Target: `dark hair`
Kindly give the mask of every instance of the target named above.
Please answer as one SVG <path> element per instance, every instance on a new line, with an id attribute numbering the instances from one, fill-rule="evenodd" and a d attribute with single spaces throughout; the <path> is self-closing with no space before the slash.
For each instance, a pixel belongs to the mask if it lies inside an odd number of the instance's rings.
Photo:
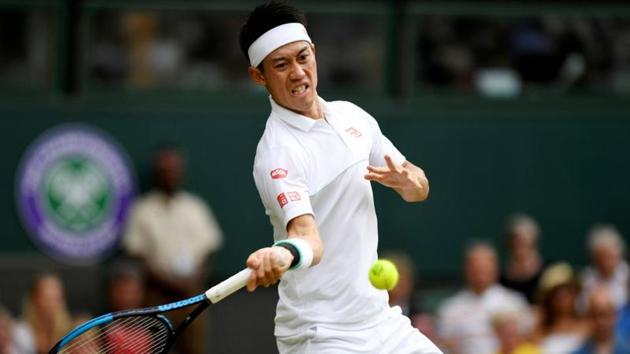
<path id="1" fill-rule="evenodd" d="M 257 6 L 251 13 L 246 21 L 241 28 L 239 39 L 241 49 L 247 61 L 249 62 L 248 50 L 252 43 L 269 30 L 278 26 L 288 23 L 302 23 L 306 28 L 306 19 L 302 11 L 290 5 L 284 1 L 273 0 L 261 5 Z"/>

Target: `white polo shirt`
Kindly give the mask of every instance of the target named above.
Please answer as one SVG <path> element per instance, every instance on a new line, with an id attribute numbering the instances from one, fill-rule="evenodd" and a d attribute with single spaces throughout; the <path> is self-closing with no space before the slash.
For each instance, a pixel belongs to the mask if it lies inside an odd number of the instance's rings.
<path id="1" fill-rule="evenodd" d="M 275 332 L 276 336 L 292 336 L 316 325 L 345 329 L 358 329 L 373 325 L 388 308 L 386 291 L 380 291 L 371 286 L 368 279 L 368 269 L 377 258 L 377 222 L 370 182 L 364 179 L 368 165 L 385 166 L 384 155 L 389 154 L 397 164 L 402 164 L 406 159 L 382 133 L 375 119 L 352 103 L 340 101 L 327 102 L 320 98 L 325 118 L 316 120 L 295 113 L 280 106 L 270 98 L 272 110 L 263 135 L 258 145 L 254 165 L 254 180 L 274 230 L 274 241 L 287 238 L 286 226 L 291 219 L 306 214 L 314 215 L 324 247 L 324 253 L 320 263 L 314 267 L 287 272 L 280 283 Z"/>

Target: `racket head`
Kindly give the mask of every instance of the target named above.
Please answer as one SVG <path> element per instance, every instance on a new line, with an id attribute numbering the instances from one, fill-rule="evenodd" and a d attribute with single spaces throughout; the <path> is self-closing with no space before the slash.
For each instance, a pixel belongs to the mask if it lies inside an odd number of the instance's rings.
<path id="1" fill-rule="evenodd" d="M 85 323 L 69 333 L 51 349 L 50 354 L 94 354 L 98 353 L 109 354 L 134 354 L 138 353 L 155 354 L 166 352 L 173 340 L 174 333 L 172 324 L 165 316 L 158 314 L 110 314 L 101 316 Z"/>
<path id="2" fill-rule="evenodd" d="M 191 321 L 208 306 L 206 295 L 203 294 L 183 300 L 150 308 L 130 310 L 107 314 L 93 319 L 77 327 L 64 336 L 49 352 L 49 354 L 153 354 L 166 353 L 174 340 Z M 169 320 L 161 314 L 190 306 L 199 304 L 195 310 L 175 329 Z"/>

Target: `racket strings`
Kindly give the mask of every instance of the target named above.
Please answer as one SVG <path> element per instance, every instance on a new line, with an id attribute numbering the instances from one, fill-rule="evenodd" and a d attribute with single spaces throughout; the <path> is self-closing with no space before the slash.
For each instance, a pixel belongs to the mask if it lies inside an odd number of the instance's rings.
<path id="1" fill-rule="evenodd" d="M 170 331 L 166 324 L 156 317 L 146 316 L 131 316 L 118 319 L 100 327 L 88 331 L 71 341 L 58 352 L 62 354 L 155 354 L 160 353 L 168 342 L 170 335 Z"/>

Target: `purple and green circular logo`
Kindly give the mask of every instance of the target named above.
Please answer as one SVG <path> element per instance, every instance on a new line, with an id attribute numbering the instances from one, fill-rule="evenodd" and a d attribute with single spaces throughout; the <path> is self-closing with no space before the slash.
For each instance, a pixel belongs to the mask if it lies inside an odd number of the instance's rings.
<path id="1" fill-rule="evenodd" d="M 64 125 L 45 132 L 32 143 L 22 159 L 16 181 L 18 209 L 25 227 L 32 238 L 45 252 L 56 258 L 73 263 L 88 263 L 98 261 L 117 245 L 129 206 L 134 194 L 134 185 L 130 165 L 125 153 L 113 139 L 99 130 L 83 125 Z"/>

